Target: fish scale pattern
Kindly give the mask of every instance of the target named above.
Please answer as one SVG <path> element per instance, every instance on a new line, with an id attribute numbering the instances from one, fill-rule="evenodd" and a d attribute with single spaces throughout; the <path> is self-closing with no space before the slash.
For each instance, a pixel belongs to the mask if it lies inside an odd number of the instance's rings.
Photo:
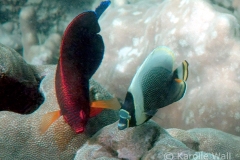
<path id="1" fill-rule="evenodd" d="M 151 110 L 156 110 L 162 107 L 164 107 L 169 103 L 166 99 L 167 96 L 169 92 L 169 88 L 171 83 L 171 77 L 172 73 L 166 69 L 162 67 L 156 67 L 144 75 L 143 76 L 142 82 L 142 86 L 144 101 L 144 108 L 146 111 Z"/>

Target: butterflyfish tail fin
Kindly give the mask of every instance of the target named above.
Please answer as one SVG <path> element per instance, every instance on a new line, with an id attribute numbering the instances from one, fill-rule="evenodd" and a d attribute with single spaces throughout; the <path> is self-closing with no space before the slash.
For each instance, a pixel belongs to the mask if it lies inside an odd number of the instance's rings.
<path id="1" fill-rule="evenodd" d="M 113 99 L 105 100 L 93 101 L 91 104 L 91 108 L 101 108 L 106 109 L 119 110 L 121 107 L 120 103 L 117 98 L 111 98 Z"/>
<path id="2" fill-rule="evenodd" d="M 168 97 L 169 101 L 174 102 L 178 101 L 179 100 L 184 97 L 184 96 L 186 92 L 187 86 L 186 82 L 181 79 L 179 79 L 175 78 L 172 83 Z"/>
<path id="3" fill-rule="evenodd" d="M 185 59 L 180 66 L 175 70 L 173 74 L 174 76 L 173 77 L 177 79 L 182 79 L 180 80 L 186 81 L 188 77 L 188 67 L 189 65 L 187 61 Z"/>
<path id="4" fill-rule="evenodd" d="M 185 95 L 187 87 L 186 81 L 188 77 L 188 67 L 189 65 L 187 61 L 183 61 L 181 65 L 173 72 L 173 82 L 171 87 L 170 90 L 168 98 L 173 102 L 175 102 L 181 99 Z"/>
<path id="5" fill-rule="evenodd" d="M 42 121 L 40 127 L 40 133 L 43 134 L 47 131 L 50 126 L 61 116 L 60 110 L 56 111 L 55 111 L 44 114 L 41 121 Z"/>

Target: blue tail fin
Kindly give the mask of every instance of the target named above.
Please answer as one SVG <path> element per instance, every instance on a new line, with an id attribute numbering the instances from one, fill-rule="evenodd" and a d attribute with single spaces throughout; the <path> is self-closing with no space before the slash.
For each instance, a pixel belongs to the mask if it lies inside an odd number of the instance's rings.
<path id="1" fill-rule="evenodd" d="M 111 3 L 111 1 L 109 0 L 105 1 L 102 1 L 100 5 L 95 9 L 95 12 L 98 18 L 102 15 L 102 14 L 107 8 Z"/>

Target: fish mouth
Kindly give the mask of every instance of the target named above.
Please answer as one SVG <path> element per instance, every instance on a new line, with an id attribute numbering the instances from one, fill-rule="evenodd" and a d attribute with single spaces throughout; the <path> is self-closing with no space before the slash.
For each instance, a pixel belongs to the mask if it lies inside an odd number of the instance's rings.
<path id="1" fill-rule="evenodd" d="M 118 123 L 118 129 L 121 130 L 125 130 L 123 129 L 127 128 L 126 124 L 120 123 Z"/>
<path id="2" fill-rule="evenodd" d="M 128 111 L 124 110 L 125 109 L 120 109 L 119 114 L 120 120 L 119 118 L 118 129 L 121 130 L 122 130 L 128 127 L 129 127 L 129 122 L 131 118 L 131 117 Z"/>

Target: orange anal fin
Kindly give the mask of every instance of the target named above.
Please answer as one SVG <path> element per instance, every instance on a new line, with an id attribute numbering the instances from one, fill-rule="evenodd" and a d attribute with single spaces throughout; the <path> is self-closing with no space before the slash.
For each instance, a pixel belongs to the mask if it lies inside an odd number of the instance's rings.
<path id="1" fill-rule="evenodd" d="M 176 79 L 178 78 L 174 79 L 177 83 L 181 83 L 184 82 L 180 79 Z"/>
<path id="2" fill-rule="evenodd" d="M 113 98 L 109 100 L 103 100 L 91 102 L 91 108 L 99 108 L 106 109 L 119 110 L 121 107 L 120 102 L 116 99 L 118 98 Z"/>
<path id="3" fill-rule="evenodd" d="M 44 115 L 43 116 L 41 121 L 42 121 L 40 125 L 40 133 L 43 134 L 47 131 L 50 126 L 61 116 L 60 110 L 56 111 L 55 111 L 47 113 Z"/>

